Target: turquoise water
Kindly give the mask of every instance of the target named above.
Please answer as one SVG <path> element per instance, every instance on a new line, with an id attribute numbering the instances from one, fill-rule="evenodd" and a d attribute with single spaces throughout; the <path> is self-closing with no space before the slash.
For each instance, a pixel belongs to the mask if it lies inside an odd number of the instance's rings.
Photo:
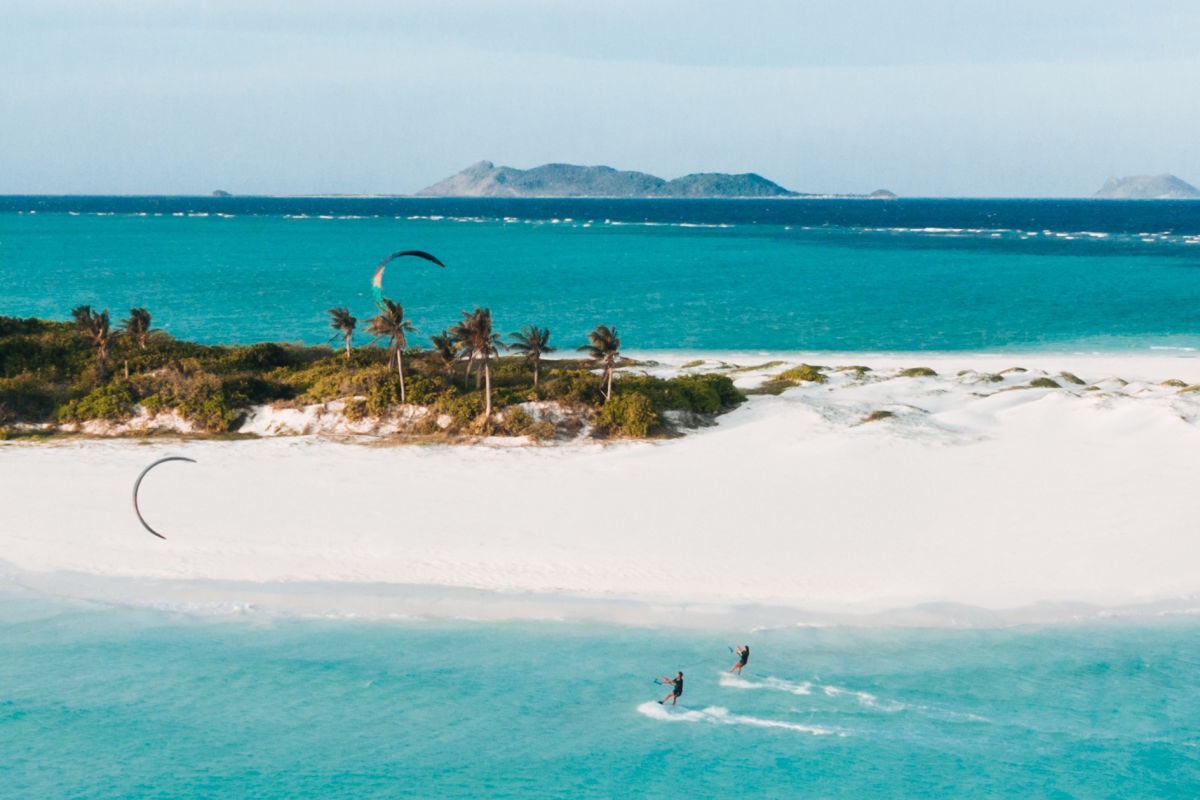
<path id="1" fill-rule="evenodd" d="M 134 604 L 66 602 L 50 591 L 21 590 L 19 576 L 0 590 L 0 797 L 738 797 L 1194 797 L 1200 795 L 1200 701 L 1194 687 L 1200 662 L 1200 623 L 1195 616 L 993 629 L 849 627 L 685 631 L 561 622 L 378 621 L 292 618 L 246 610 L 207 614 Z M 398 261 L 388 268 L 383 285 L 425 334 L 436 332 L 476 305 L 489 306 L 501 332 L 527 324 L 549 326 L 560 349 L 571 350 L 596 323 L 616 325 L 627 350 L 1194 350 L 1200 346 L 1200 204 L 955 201 L 731 203 L 479 202 L 144 198 L 0 198 L 0 315 L 66 319 L 77 304 L 111 309 L 118 320 L 134 305 L 150 308 L 157 328 L 206 342 L 327 341 L 329 307 L 347 305 L 360 319 L 371 315 L 370 275 L 379 259 L 401 248 L 432 250 L 448 267 Z M 667 711 L 652 701 L 666 693 L 652 678 L 681 669 L 688 675 L 682 708 Z M 727 645 L 749 641 L 755 656 L 740 680 L 723 675 L 733 660 Z"/>
<path id="2" fill-rule="evenodd" d="M 813 628 L 699 633 L 558 623 L 380 622 L 189 616 L 167 611 L 63 603 L 17 594 L 0 601 L 0 759 L 7 797 L 734 797 L 751 793 L 769 797 L 1195 797 L 1200 790 L 1200 697 L 1195 690 L 1200 628 L 1195 620 L 987 630 Z M 687 686 L 678 708 L 665 710 L 653 701 L 666 693 L 653 677 L 683 670 Z M 750 641 L 753 656 L 741 679 L 723 674 L 734 660 L 726 645 Z"/>
<path id="3" fill-rule="evenodd" d="M 370 282 L 376 263 L 392 252 L 409 248 L 432 251 L 448 265 L 443 271 L 415 258 L 394 261 L 384 277 L 385 293 L 402 303 L 419 330 L 415 343 L 457 321 L 462 310 L 486 305 L 502 333 L 533 323 L 550 329 L 559 347 L 573 350 L 596 324 L 616 326 L 627 350 L 1137 350 L 1200 345 L 1200 203 L 996 201 L 722 203 L 561 201 L 558 205 L 480 201 L 465 208 L 428 201 L 277 201 L 231 200 L 158 201 L 133 198 L 64 198 L 39 211 L 34 200 L 0 202 L 0 314 L 65 319 L 77 304 L 110 309 L 118 320 L 136 305 L 150 309 L 156 325 L 179 337 L 217 343 L 271 341 L 325 342 L 331 334 L 326 308 L 345 305 L 362 320 L 374 314 Z"/>

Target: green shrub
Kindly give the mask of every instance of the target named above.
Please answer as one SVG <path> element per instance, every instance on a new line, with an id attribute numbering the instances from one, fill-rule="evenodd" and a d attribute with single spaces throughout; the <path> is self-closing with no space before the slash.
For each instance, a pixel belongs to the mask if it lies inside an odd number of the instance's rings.
<path id="1" fill-rule="evenodd" d="M 152 394 L 143 398 L 140 402 L 140 404 L 147 414 L 152 417 L 156 416 L 159 412 L 167 408 L 168 406 L 161 396 L 157 394 Z"/>
<path id="2" fill-rule="evenodd" d="M 659 418 L 650 399 L 641 393 L 632 392 L 614 396 L 601 408 L 597 418 L 597 426 L 604 434 L 637 438 L 645 438 L 652 427 L 658 424 Z"/>
<path id="3" fill-rule="evenodd" d="M 386 377 L 382 378 L 367 388 L 366 393 L 365 409 L 368 416 L 375 417 L 381 417 L 388 413 L 392 407 L 400 403 L 400 388 L 399 375 L 390 374 Z"/>
<path id="4" fill-rule="evenodd" d="M 1030 382 L 1029 386 L 1033 388 L 1061 388 L 1060 384 L 1048 377 L 1038 377 Z"/>
<path id="5" fill-rule="evenodd" d="M 931 368 L 925 367 L 915 367 L 903 369 L 899 372 L 899 376 L 908 378 L 921 377 L 933 377 L 937 376 L 936 371 Z"/>
<path id="6" fill-rule="evenodd" d="M 58 409 L 57 416 L 60 421 L 69 422 L 81 422 L 91 420 L 100 420 L 119 421 L 128 419 L 132 416 L 134 401 L 132 389 L 128 381 L 114 381 L 108 384 L 96 388 L 83 397 L 71 401 Z"/>
<path id="7" fill-rule="evenodd" d="M 422 374 L 406 375 L 405 385 L 406 399 L 408 403 L 419 405 L 432 405 L 449 388 L 446 383 L 434 377 Z"/>
<path id="8" fill-rule="evenodd" d="M 774 380 L 790 382 L 796 383 L 801 382 L 811 382 L 821 384 L 827 382 L 827 377 L 821 372 L 819 368 L 806 364 L 801 364 L 775 376 Z"/>
<path id="9" fill-rule="evenodd" d="M 602 377 L 587 370 L 577 369 L 551 370 L 549 378 L 543 381 L 541 388 L 548 399 L 553 399 L 568 403 L 580 403 L 596 406 L 603 401 Z"/>
<path id="10" fill-rule="evenodd" d="M 1082 380 L 1072 373 L 1063 371 L 1058 376 L 1068 383 L 1081 386 L 1086 385 L 1086 382 Z"/>
<path id="11" fill-rule="evenodd" d="M 756 365 L 735 367 L 729 370 L 729 374 L 767 370 L 781 365 L 786 362 L 779 360 L 773 360 L 771 361 Z"/>
<path id="12" fill-rule="evenodd" d="M 512 435 L 524 435 L 534 423 L 534 419 L 523 409 L 519 408 L 513 408 L 506 411 L 503 417 L 503 422 L 505 430 Z"/>
<path id="13" fill-rule="evenodd" d="M 354 423 L 361 421 L 366 418 L 366 402 L 365 398 L 349 398 L 344 402 L 343 414 L 347 421 Z"/>
<path id="14" fill-rule="evenodd" d="M 36 422 L 47 421 L 53 418 L 58 402 L 54 392 L 34 375 L 27 374 L 10 378 L 0 378 L 0 425 L 21 421 L 28 422 Z"/>
<path id="15" fill-rule="evenodd" d="M 435 403 L 434 410 L 439 413 L 451 416 L 453 420 L 453 427 L 464 428 L 480 415 L 482 411 L 482 400 L 479 393 L 462 394 L 456 391 L 449 391 L 442 394 Z"/>
<path id="16" fill-rule="evenodd" d="M 265 342 L 247 346 L 234 348 L 228 351 L 221 360 L 220 366 L 223 370 L 234 371 L 261 371 L 272 368 L 296 365 L 299 360 L 296 353 L 279 344 L 271 342 Z"/>
<path id="17" fill-rule="evenodd" d="M 504 385 L 532 385 L 532 367 L 526 364 L 522 358 L 509 358 L 495 360 L 492 365 L 492 380 L 493 386 Z"/>

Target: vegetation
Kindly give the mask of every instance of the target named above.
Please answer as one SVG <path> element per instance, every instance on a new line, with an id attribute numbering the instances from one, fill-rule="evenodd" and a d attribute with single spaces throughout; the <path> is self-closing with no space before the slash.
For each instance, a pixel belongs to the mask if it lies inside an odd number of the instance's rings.
<path id="1" fill-rule="evenodd" d="M 898 374 L 902 377 L 910 378 L 917 377 L 937 377 L 936 371 L 928 367 L 914 367 L 901 370 Z"/>
<path id="2" fill-rule="evenodd" d="M 1042 376 L 1034 379 L 1030 382 L 1029 386 L 1033 388 L 1051 388 L 1055 389 L 1062 388 L 1060 384 L 1051 378 Z"/>
<path id="3" fill-rule="evenodd" d="M 460 324 L 451 329 L 451 334 L 460 351 L 468 355 L 467 378 L 471 366 L 477 359 L 480 363 L 483 377 L 485 402 L 483 413 L 484 418 L 490 418 L 492 411 L 491 358 L 498 355 L 500 345 L 500 335 L 493 331 L 490 309 L 477 308 L 472 312 L 463 312 L 463 319 Z M 477 372 L 477 388 L 479 382 Z"/>
<path id="4" fill-rule="evenodd" d="M 399 398 L 401 403 L 406 402 L 403 362 L 403 350 L 407 345 L 406 334 L 415 331 L 412 323 L 404 318 L 404 312 L 401 305 L 385 297 L 380 300 L 379 307 L 380 313 L 369 322 L 368 331 L 376 337 L 376 341 L 383 339 L 388 340 L 388 367 L 395 366 L 399 378 L 400 394 Z"/>
<path id="5" fill-rule="evenodd" d="M 810 382 L 822 384 L 827 381 L 826 376 L 821 372 L 821 368 L 812 366 L 807 364 L 801 364 L 777 375 L 775 380 L 793 382 L 791 383 Z"/>
<path id="6" fill-rule="evenodd" d="M 552 352 L 557 349 L 549 345 L 550 330 L 534 326 L 524 326 L 521 330 L 510 334 L 512 341 L 508 348 L 524 353 L 526 362 L 532 366 L 533 384 L 537 388 L 539 381 L 539 370 L 541 355 Z"/>
<path id="7" fill-rule="evenodd" d="M 95 420 L 122 423 L 142 411 L 151 416 L 172 412 L 211 435 L 235 430 L 251 406 L 263 404 L 309 404 L 341 402 L 346 419 L 385 418 L 406 403 L 425 407 L 429 413 L 413 415 L 412 433 L 508 434 L 544 440 L 591 425 L 596 435 L 608 437 L 660 436 L 669 433 L 666 412 L 715 415 L 745 401 L 728 376 L 691 374 L 665 380 L 645 375 L 615 375 L 620 343 L 614 332 L 602 326 L 590 336 L 589 359 L 547 359 L 549 331 L 529 325 L 516 336 L 516 354 L 504 357 L 487 308 L 463 314 L 463 323 L 432 337 L 432 349 L 408 348 L 407 334 L 414 330 L 398 304 L 385 300 L 369 327 L 377 341 L 361 347 L 350 347 L 353 317 L 330 308 L 330 325 L 342 340 L 335 349 L 269 342 L 243 346 L 206 345 L 178 340 L 161 330 L 150 335 L 150 315 L 135 309 L 117 331 L 107 327 L 107 313 L 80 306 L 70 323 L 0 317 L 0 435 L 29 434 L 32 425 L 67 425 Z M 124 374 L 109 374 L 106 364 L 125 362 Z M 555 403 L 548 416 L 537 403 Z M 478 366 L 473 387 L 469 371 Z"/>
<path id="8" fill-rule="evenodd" d="M 331 326 L 336 332 L 333 339 L 341 338 L 344 340 L 345 354 L 348 361 L 350 357 L 352 338 L 358 321 L 356 317 L 352 316 L 346 307 L 337 307 L 326 310 L 331 316 Z"/>
<path id="9" fill-rule="evenodd" d="M 578 348 L 581 352 L 587 352 L 590 358 L 603 366 L 606 382 L 606 387 L 604 395 L 606 401 L 611 400 L 614 367 L 619 356 L 620 340 L 617 335 L 616 329 L 603 325 L 599 325 L 589 333 L 589 343 Z"/>
<path id="10" fill-rule="evenodd" d="M 787 389 L 805 382 L 820 384 L 827 382 L 827 376 L 822 372 L 820 367 L 816 367 L 806 364 L 800 364 L 781 373 L 766 381 L 752 393 L 778 395 Z"/>
<path id="11" fill-rule="evenodd" d="M 134 340 L 140 349 L 146 349 L 148 337 L 151 332 L 151 313 L 144 308 L 134 308 L 130 310 L 130 317 L 122 321 L 122 328 L 125 334 Z"/>

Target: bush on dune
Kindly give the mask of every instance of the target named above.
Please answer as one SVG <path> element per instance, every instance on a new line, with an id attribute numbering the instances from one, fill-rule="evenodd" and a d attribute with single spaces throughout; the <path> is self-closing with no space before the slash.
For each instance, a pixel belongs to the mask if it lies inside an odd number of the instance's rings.
<path id="1" fill-rule="evenodd" d="M 658 424 L 659 418 L 650 399 L 640 392 L 628 392 L 620 395 L 615 395 L 600 409 L 596 419 L 597 428 L 606 435 L 639 438 L 645 438 L 652 428 Z"/>

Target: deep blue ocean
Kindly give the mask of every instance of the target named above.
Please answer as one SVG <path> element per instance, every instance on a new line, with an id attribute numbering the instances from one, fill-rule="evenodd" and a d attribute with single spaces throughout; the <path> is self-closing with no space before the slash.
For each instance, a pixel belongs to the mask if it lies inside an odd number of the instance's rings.
<path id="1" fill-rule="evenodd" d="M 487 623 L 449 619 L 314 618 L 242 608 L 207 610 L 167 604 L 69 599 L 0 571 L 0 796 L 8 798 L 449 797 L 1195 798 L 1200 795 L 1200 617 L 1187 614 L 1009 627 L 744 627 L 716 629 L 620 626 L 566 620 Z M 150 309 L 155 325 L 179 337 L 214 343 L 329 340 L 328 307 L 346 306 L 362 320 L 372 313 L 371 277 L 377 262 L 394 251 L 422 248 L 444 260 L 445 270 L 415 259 L 395 260 L 384 275 L 384 289 L 427 337 L 477 305 L 490 307 L 502 333 L 532 323 L 552 329 L 552 344 L 571 352 L 596 324 L 616 325 L 626 350 L 1049 351 L 1196 351 L 1200 346 L 1200 203 L 1024 200 L 534 201 L 313 198 L 80 198 L 0 197 L 0 315 L 66 319 L 77 304 L 109 309 L 118 321 L 135 305 Z M 655 677 L 680 670 L 688 677 L 679 708 L 663 709 Z M 754 655 L 741 678 L 728 675 L 731 645 L 749 642 Z"/>

